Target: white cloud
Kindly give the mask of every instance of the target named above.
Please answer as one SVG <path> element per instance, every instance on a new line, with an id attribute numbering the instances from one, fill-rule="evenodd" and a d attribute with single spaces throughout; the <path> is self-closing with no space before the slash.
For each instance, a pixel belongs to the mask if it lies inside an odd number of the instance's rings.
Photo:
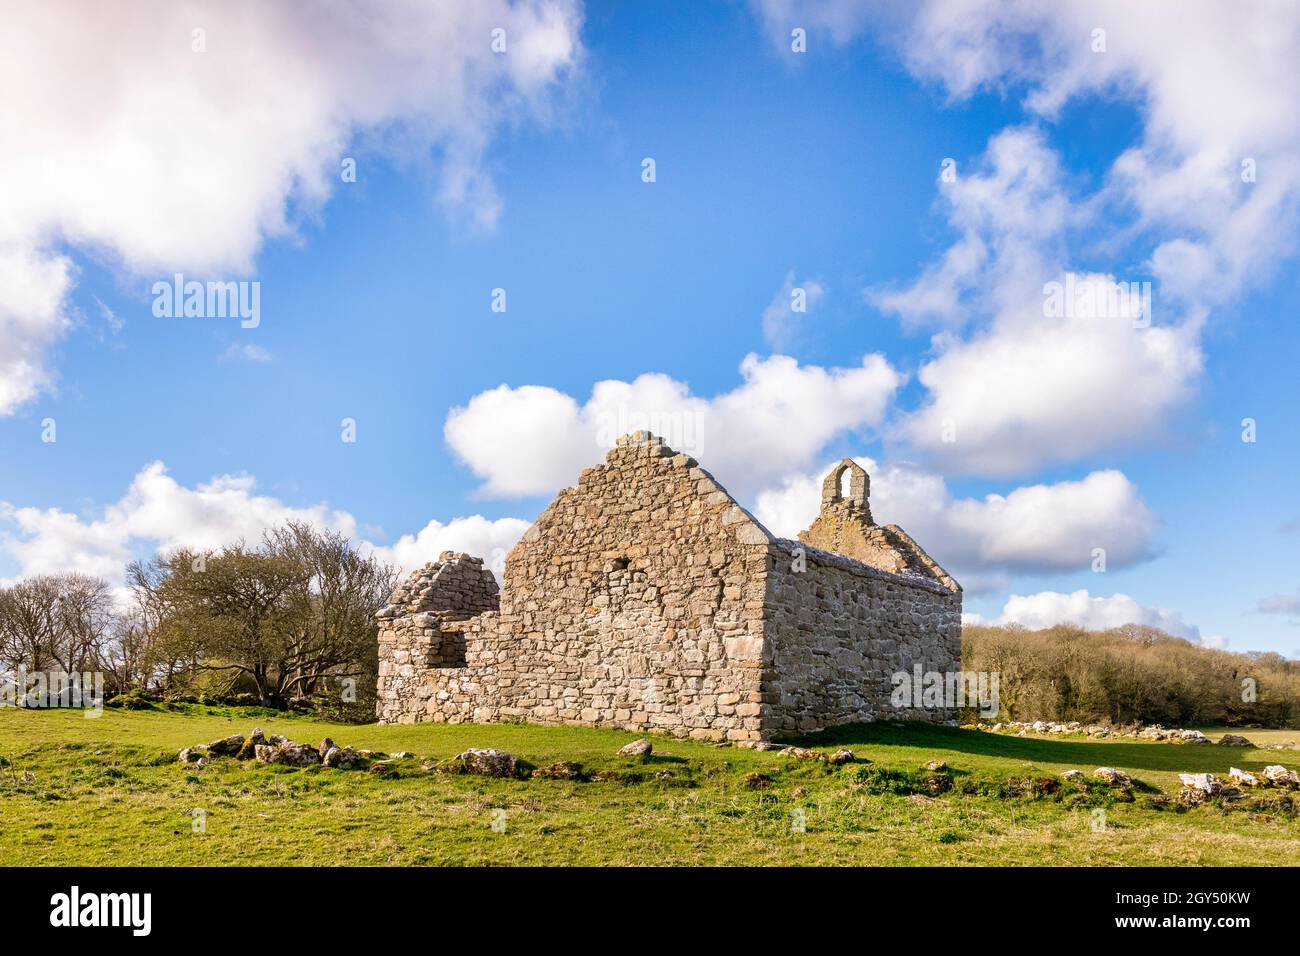
<path id="1" fill-rule="evenodd" d="M 340 164 L 345 155 L 358 159 L 361 178 L 371 158 L 383 153 L 411 162 L 435 156 L 439 199 L 450 214 L 477 227 L 491 227 L 501 204 L 482 160 L 497 129 L 525 118 L 550 118 L 557 92 L 581 61 L 578 0 L 363 0 L 321 8 L 279 0 L 258 4 L 203 2 L 135 4 L 112 8 L 87 0 L 53 4 L 8 4 L 0 37 L 0 87 L 9 91 L 0 144 L 6 167 L 0 183 L 0 412 L 7 413 L 48 384 L 46 349 L 68 327 L 63 313 L 72 278 L 67 260 L 51 251 L 67 243 L 144 278 L 173 271 L 247 274 L 264 239 L 291 235 L 298 221 L 315 213 L 340 183 Z M 507 53 L 493 53 L 490 33 L 496 26 L 506 30 Z M 204 30 L 205 53 L 194 51 L 194 30 Z"/>
<path id="2" fill-rule="evenodd" d="M 52 508 L 22 507 L 0 501 L 0 550 L 18 567 L 18 576 L 75 571 L 102 577 L 115 585 L 122 581 L 124 566 L 135 556 L 179 547 L 214 548 L 241 540 L 259 542 L 264 530 L 292 519 L 348 534 L 358 546 L 407 571 L 436 558 L 442 550 L 465 550 L 490 562 L 500 559 L 529 526 L 529 522 L 514 518 L 490 520 L 478 515 L 430 522 L 417 533 L 404 535 L 391 545 L 376 544 L 359 537 L 357 520 L 348 512 L 324 505 L 292 506 L 276 498 L 255 493 L 256 481 L 250 474 L 222 475 L 190 488 L 168 475 L 163 462 L 154 462 L 141 469 L 122 498 L 90 517 Z"/>
<path id="3" fill-rule="evenodd" d="M 954 498 L 941 477 L 906 463 L 881 467 L 869 458 L 857 458 L 871 477 L 870 506 L 876 523 L 899 525 L 917 540 L 931 555 L 967 585 L 966 572 L 973 572 L 976 585 L 993 571 L 1042 572 L 1089 569 L 1095 548 L 1105 548 L 1108 570 L 1131 565 L 1150 557 L 1158 522 L 1129 478 L 1115 470 L 1094 471 L 1081 480 L 1019 487 L 1004 496 L 991 494 L 981 498 Z M 753 513 L 774 533 L 791 538 L 811 524 L 819 509 L 821 479 L 830 468 L 830 463 L 821 471 L 787 478 L 780 486 L 759 493 Z"/>
<path id="4" fill-rule="evenodd" d="M 951 221 L 962 233 L 957 242 L 908 289 L 868 293 L 876 304 L 914 326 L 931 321 L 957 328 L 982 315 L 990 320 L 963 338 L 949 331 L 934 337 L 935 357 L 921 365 L 917 377 L 928 393 L 923 405 L 900 421 L 893 435 L 948 470 L 987 474 L 1011 474 L 1030 471 L 1047 462 L 1071 460 L 1157 435 L 1175 409 L 1186 401 L 1202 368 L 1200 314 L 1181 319 L 1132 307 L 1142 295 L 1124 295 L 1105 308 L 1105 291 L 1116 288 L 1116 277 L 1097 273 L 1070 277 L 1062 263 L 1071 220 L 1087 221 L 1066 199 L 1056 158 L 1038 130 L 1015 127 L 990 140 L 985 167 L 943 187 Z M 1045 289 L 1071 282 L 1074 291 L 1055 312 Z M 1090 309 L 1083 292 L 1104 305 Z"/>
<path id="5" fill-rule="evenodd" d="M 232 343 L 219 357 L 219 361 L 230 362 L 266 363 L 272 361 L 272 355 L 266 348 L 250 343 Z"/>
<path id="6" fill-rule="evenodd" d="M 74 268 L 67 258 L 4 241 L 0 233 L 0 415 L 8 414 L 50 384 L 51 374 L 46 362 L 46 349 L 71 326 L 65 298 L 73 283 Z"/>
<path id="7" fill-rule="evenodd" d="M 390 563 L 409 571 L 437 558 L 440 553 L 447 550 L 461 551 L 483 558 L 485 563 L 501 578 L 505 556 L 530 526 L 531 522 L 515 518 L 488 519 L 479 515 L 451 519 L 445 523 L 433 519 L 416 534 L 402 535 L 392 546 L 371 546 L 379 556 Z"/>
<path id="8" fill-rule="evenodd" d="M 988 621 L 977 615 L 964 615 L 964 622 L 974 624 L 985 623 L 995 625 L 1018 624 L 1030 629 L 1041 629 L 1064 623 L 1092 630 L 1102 630 L 1133 624 L 1155 627 L 1173 635 L 1204 643 L 1198 627 L 1184 621 L 1180 612 L 1164 608 L 1146 607 L 1126 594 L 1115 594 L 1109 597 L 1093 596 L 1084 588 L 1068 594 L 1048 590 L 1030 595 L 1013 595 L 1008 598 L 1000 615 Z M 1224 647 L 1228 640 L 1216 634 L 1210 646 Z"/>
<path id="9" fill-rule="evenodd" d="M 1027 108 L 1051 120 L 1071 98 L 1097 92 L 1136 100 L 1144 113 L 1143 139 L 1120 156 L 1108 176 L 1107 195 L 1135 209 L 1141 226 L 1174 234 L 1158 240 L 1151 261 L 1165 292 L 1210 305 L 1226 300 L 1242 287 L 1266 277 L 1277 262 L 1294 252 L 1297 203 L 1300 195 L 1300 103 L 1293 93 L 1296 60 L 1300 55 L 1300 8 L 1284 0 L 1229 6 L 1210 0 L 1163 4 L 1137 4 L 1114 0 L 1044 4 L 1023 0 L 933 0 L 921 7 L 902 46 L 914 72 L 942 83 L 955 98 L 1008 81 L 1028 82 Z M 1256 161 L 1257 181 L 1243 184 L 1241 163 L 1247 157 Z M 1092 32 L 1105 29 L 1106 52 L 1092 50 Z"/>
<path id="10" fill-rule="evenodd" d="M 930 393 L 921 413 L 904 421 L 899 435 L 949 468 L 978 473 L 1011 473 L 1159 436 L 1192 392 L 1201 371 L 1201 328 L 1214 309 L 1235 303 L 1247 288 L 1264 284 L 1295 251 L 1300 217 L 1300 99 L 1294 96 L 1295 64 L 1300 58 L 1300 6 L 1283 0 L 1236 6 L 1201 0 L 1180 3 L 1132 3 L 1125 0 L 939 0 L 881 5 L 858 0 L 752 0 L 774 42 L 785 44 L 792 25 L 803 25 L 842 46 L 869 30 L 896 44 L 910 70 L 960 101 L 984 90 L 1024 89 L 1031 125 L 994 135 L 978 171 L 940 186 L 957 239 L 907 286 L 871 290 L 868 298 L 912 328 L 928 323 L 972 332 L 937 339 L 937 355 L 917 376 Z M 1093 192 L 1073 196 L 1062 181 L 1059 158 L 1033 125 L 1054 122 L 1069 100 L 1093 96 L 1136 104 L 1144 127 Z M 1045 322 L 1037 298 L 1043 283 L 1103 262 L 1121 279 L 1150 276 L 1156 285 L 1156 328 L 1136 334 L 1113 323 Z M 946 420 L 957 423 L 958 443 L 945 447 L 940 436 Z M 1105 52 L 1094 51 L 1094 29 L 1105 30 Z M 1243 164 L 1254 170 L 1254 182 L 1243 181 Z"/>
<path id="11" fill-rule="evenodd" d="M 631 382 L 607 380 L 596 383 L 588 400 L 582 405 L 566 394 L 544 386 L 499 387 L 474 396 L 465 406 L 451 409 L 443 432 L 456 455 L 484 480 L 481 494 L 502 497 L 547 494 L 574 482 L 582 468 L 600 462 L 619 435 L 644 428 L 661 435 L 672 447 L 696 457 L 737 495 L 757 491 L 792 470 L 807 466 L 830 440 L 843 434 L 878 427 L 903 377 L 879 355 L 866 355 L 858 367 L 824 369 L 778 355 L 763 358 L 750 354 L 741 363 L 742 385 L 710 399 L 692 395 L 687 384 L 658 373 L 643 374 Z"/>
<path id="12" fill-rule="evenodd" d="M 940 192 L 950 223 L 961 237 L 908 287 L 896 290 L 868 290 L 868 299 L 887 312 L 898 315 L 909 328 L 931 323 L 954 327 L 964 325 L 980 314 L 996 313 L 1009 292 L 1027 289 L 1037 293 L 1053 270 L 1047 263 L 1060 256 L 1065 229 L 1080 215 L 1065 192 L 1059 158 L 1047 144 L 1041 131 L 1030 126 L 1004 130 L 991 138 L 981 162 L 974 171 L 958 166 L 956 182 L 940 183 Z"/>
<path id="13" fill-rule="evenodd" d="M 822 284 L 815 280 L 806 280 L 799 285 L 795 285 L 795 274 L 792 269 L 787 275 L 783 284 L 762 314 L 762 328 L 764 339 L 773 351 L 784 351 L 790 348 L 800 330 L 801 318 L 816 309 L 826 293 Z"/>

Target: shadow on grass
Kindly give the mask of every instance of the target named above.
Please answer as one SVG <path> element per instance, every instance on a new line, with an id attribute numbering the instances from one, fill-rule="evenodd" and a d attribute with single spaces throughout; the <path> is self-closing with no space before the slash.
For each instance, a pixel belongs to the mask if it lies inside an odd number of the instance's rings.
<path id="1" fill-rule="evenodd" d="M 1102 738 L 1066 738 L 1020 737 L 984 731 L 967 730 L 916 723 L 881 722 L 868 724 L 849 724 L 794 738 L 787 741 L 801 746 L 832 747 L 897 747 L 948 751 L 976 756 L 1049 764 L 1109 766 L 1170 772 L 1207 772 L 1226 773 L 1230 765 L 1246 769 L 1278 762 L 1276 756 L 1252 747 L 1234 748 L 1211 745 L 1171 744 Z"/>

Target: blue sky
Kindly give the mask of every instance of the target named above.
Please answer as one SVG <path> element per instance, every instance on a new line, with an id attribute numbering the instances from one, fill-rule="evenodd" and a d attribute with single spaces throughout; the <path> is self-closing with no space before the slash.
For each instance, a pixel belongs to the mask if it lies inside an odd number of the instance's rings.
<path id="1" fill-rule="evenodd" d="M 449 547 L 502 553 L 557 489 L 601 457 L 595 436 L 613 412 L 687 415 L 696 456 L 777 532 L 795 533 L 825 466 L 847 454 L 870 462 L 877 519 L 899 522 L 967 585 L 966 611 L 989 620 L 1155 623 L 1222 647 L 1300 654 L 1300 425 L 1297 421 L 1297 154 L 1293 55 L 1225 39 L 1191 72 L 1181 62 L 1220 28 L 1207 8 L 1201 27 L 1166 10 L 1165 30 L 1117 5 L 1070 5 L 1013 19 L 990 3 L 963 34 L 939 2 L 887 12 L 854 3 L 577 4 L 501 3 L 396 7 L 431 48 L 379 56 L 363 30 L 312 24 L 305 52 L 277 45 L 285 19 L 268 18 L 257 41 L 213 8 L 198 52 L 189 22 L 160 8 L 141 25 L 177 49 L 124 69 L 165 71 L 181 91 L 146 108 L 128 86 L 105 95 L 90 120 L 52 92 L 0 110 L 27 175 L 8 178 L 13 221 L 0 225 L 0 267 L 16 278 L 0 311 L 0 361 L 10 382 L 0 394 L 0 577 L 73 567 L 114 578 L 126 558 L 179 542 L 210 545 L 294 514 L 343 528 L 408 568 Z M 1053 322 L 1040 308 L 1041 286 L 1069 272 L 1152 283 L 1152 329 Z M 261 324 L 244 330 L 234 318 L 154 317 L 150 287 L 180 270 L 190 279 L 251 279 L 261 283 Z M 80 29 L 31 12 L 27 47 L 56 50 Z M 1240 112 L 1195 108 L 1201 82 L 1250 94 Z M 1300 38 L 1294 11 L 1266 10 L 1281 47 Z M 503 55 L 485 49 L 498 22 L 512 42 Z M 50 78 L 96 103 L 98 92 L 58 74 Z M 1257 159 L 1257 181 L 1240 182 L 1238 157 Z M 788 310 L 792 289 L 809 293 L 806 314 Z M 791 28 L 807 30 L 807 53 L 790 50 Z M 357 160 L 357 182 L 341 181 L 342 158 Z M 221 80 L 253 65 L 247 89 Z M 1107 549 L 1105 573 L 1092 571 L 1092 548 Z M 956 442 L 936 438 L 945 419 L 956 421 Z M 1256 420 L 1256 442 L 1242 442 L 1242 419 Z M 342 420 L 355 420 L 357 441 L 340 440 Z M 628 383 L 593 401 L 596 382 Z M 506 312 L 490 310 L 495 288 L 506 290 Z M 116 147 L 140 136 L 128 166 Z"/>

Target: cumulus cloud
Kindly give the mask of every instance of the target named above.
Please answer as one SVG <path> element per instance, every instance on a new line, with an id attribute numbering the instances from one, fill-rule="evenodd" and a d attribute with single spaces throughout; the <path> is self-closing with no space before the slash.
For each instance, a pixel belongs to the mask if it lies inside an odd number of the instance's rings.
<path id="1" fill-rule="evenodd" d="M 818 307 L 825 294 L 824 286 L 816 280 L 807 280 L 796 286 L 795 274 L 792 269 L 787 275 L 783 284 L 762 314 L 762 328 L 764 339 L 774 351 L 786 351 L 793 344 L 800 330 L 801 318 Z"/>
<path id="2" fill-rule="evenodd" d="M 944 188 L 952 223 L 962 232 L 958 241 L 908 288 L 868 293 L 875 304 L 914 325 L 935 323 L 958 328 L 980 315 L 989 320 L 964 336 L 949 331 L 934 338 L 934 357 L 921 366 L 917 377 L 928 393 L 921 406 L 901 419 L 894 436 L 947 469 L 982 474 L 1016 474 L 1049 462 L 1073 460 L 1158 433 L 1173 411 L 1187 399 L 1202 368 L 1200 313 L 1156 323 L 1143 285 L 1103 274 L 1071 274 L 1063 267 L 1065 235 L 1073 209 L 1060 184 L 1060 166 L 1038 129 L 1016 128 L 999 133 L 989 144 L 984 167 Z"/>
<path id="3" fill-rule="evenodd" d="M 501 205 L 483 160 L 494 134 L 502 125 L 553 114 L 556 95 L 581 61 L 578 0 L 455 0 L 437 4 L 407 0 L 363 0 L 321 8 L 279 0 L 254 5 L 198 1 L 107 6 L 86 0 L 54 4 L 22 0 L 6 6 L 0 41 L 0 87 L 9 91 L 0 138 L 6 168 L 0 186 L 0 414 L 8 413 L 48 384 L 47 349 L 67 329 L 66 301 L 73 274 L 59 247 L 72 246 L 144 277 L 178 271 L 247 274 L 264 239 L 292 235 L 297 221 L 316 212 L 340 182 L 340 163 L 346 155 L 360 160 L 383 153 L 410 162 L 434 156 L 439 201 L 455 219 L 490 228 Z M 491 30 L 505 29 L 506 53 L 493 53 Z"/>
<path id="4" fill-rule="evenodd" d="M 565 393 L 543 386 L 498 387 L 474 396 L 465 406 L 450 410 L 443 432 L 454 453 L 484 481 L 480 494 L 501 497 L 547 494 L 571 483 L 582 468 L 600 462 L 619 435 L 642 429 L 653 431 L 678 450 L 698 457 L 734 493 L 746 496 L 792 470 L 807 466 L 830 440 L 844 434 L 878 427 L 904 378 L 880 355 L 866 355 L 858 367 L 826 369 L 779 355 L 762 358 L 752 353 L 741 362 L 742 385 L 709 399 L 692 394 L 688 385 L 659 373 L 643 374 L 631 382 L 612 380 L 597 382 L 583 405 Z"/>
<path id="5" fill-rule="evenodd" d="M 955 498 L 942 478 L 909 463 L 880 466 L 869 458 L 856 458 L 871 476 L 870 503 L 874 519 L 881 524 L 898 524 L 921 543 L 931 555 L 966 584 L 965 572 L 973 572 L 976 585 L 995 571 L 1042 573 L 1089 568 L 1096 548 L 1104 548 L 1107 568 L 1118 568 L 1138 563 L 1152 555 L 1158 523 L 1132 482 L 1118 470 L 1095 471 L 1080 480 L 1018 487 L 1006 495 L 989 494 L 982 498 Z M 754 513 L 772 532 L 791 538 L 811 524 L 819 510 L 821 479 L 831 466 L 829 462 L 822 471 L 794 476 L 757 495 Z"/>
<path id="6" fill-rule="evenodd" d="M 140 470 L 123 496 L 92 517 L 52 508 L 22 507 L 0 501 L 0 550 L 18 567 L 19 576 L 77 571 L 120 583 L 126 563 L 136 556 L 183 547 L 210 549 L 238 541 L 257 542 L 267 528 L 292 520 L 347 534 L 361 548 L 406 571 L 435 559 L 442 550 L 461 550 L 483 557 L 499 574 L 505 554 L 530 524 L 514 517 L 491 520 L 478 515 L 430 522 L 416 533 L 403 535 L 390 545 L 376 544 L 358 535 L 358 523 L 351 513 L 324 505 L 292 506 L 279 499 L 256 493 L 256 480 L 248 474 L 222 475 L 189 488 L 168 475 L 164 463 L 155 461 Z"/>
<path id="7" fill-rule="evenodd" d="M 49 385 L 51 376 L 46 357 L 48 347 L 66 332 L 71 323 L 65 298 L 73 284 L 74 269 L 68 257 L 38 251 L 16 243 L 5 241 L 0 230 L 0 415 L 8 414 Z"/>
<path id="8" fill-rule="evenodd" d="M 1175 4 L 1082 0 L 939 0 L 881 5 L 860 0 L 751 0 L 774 42 L 785 44 L 792 26 L 801 25 L 841 46 L 870 31 L 895 44 L 909 70 L 959 101 L 982 91 L 1024 90 L 1030 124 L 994 136 L 972 175 L 960 167 L 957 181 L 940 183 L 942 200 L 957 239 L 908 284 L 869 290 L 869 299 L 908 326 L 970 331 L 939 336 L 935 357 L 917 376 L 929 395 L 919 414 L 904 420 L 898 436 L 952 469 L 989 474 L 1010 473 L 1157 436 L 1194 389 L 1201 367 L 1201 331 L 1207 316 L 1273 276 L 1280 262 L 1294 255 L 1300 215 L 1300 102 L 1291 92 L 1300 51 L 1300 7 L 1282 0 L 1233 7 L 1208 0 Z M 1059 158 L 1036 128 L 1054 122 L 1069 101 L 1093 96 L 1136 104 L 1144 123 L 1137 139 L 1118 156 L 1094 191 L 1075 195 L 1062 183 Z M 1093 281 L 1150 277 L 1157 294 L 1156 328 L 1135 332 L 1116 323 L 1044 321 L 1039 290 L 1068 272 L 1095 273 Z M 1118 408 L 1113 397 L 1124 394 L 1136 401 L 1132 409 Z M 944 443 L 945 424 L 956 424 L 956 443 Z"/>
<path id="9" fill-rule="evenodd" d="M 1155 627 L 1173 635 L 1218 647 L 1226 646 L 1227 640 L 1218 634 L 1204 640 L 1197 626 L 1185 622 L 1180 612 L 1174 610 L 1144 606 L 1128 595 L 1118 593 L 1108 597 L 1091 595 L 1085 588 L 1069 593 L 1046 591 L 1030 595 L 1011 595 L 999 615 L 987 620 L 977 615 L 963 615 L 964 623 L 1001 625 L 1018 624 L 1030 629 L 1039 629 L 1061 624 L 1072 624 L 1091 630 L 1102 630 L 1133 624 Z"/>

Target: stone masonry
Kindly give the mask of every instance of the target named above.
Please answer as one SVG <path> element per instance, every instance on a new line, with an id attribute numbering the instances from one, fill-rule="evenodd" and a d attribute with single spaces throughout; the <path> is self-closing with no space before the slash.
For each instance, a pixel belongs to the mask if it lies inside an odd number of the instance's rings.
<path id="1" fill-rule="evenodd" d="M 951 709 L 894 708 L 889 700 L 896 672 L 957 670 L 960 666 L 961 589 L 901 528 L 874 526 L 867 502 L 867 473 L 847 459 L 828 475 L 820 516 L 797 542 L 774 537 L 694 461 L 646 432 L 620 437 L 602 465 L 583 470 L 576 487 L 562 490 L 506 558 L 501 591 L 480 559 L 451 551 L 412 574 L 380 613 L 378 718 L 386 723 L 522 720 L 542 724 L 575 724 L 655 731 L 696 738 L 758 741 L 849 722 L 891 718 L 951 722 Z M 847 496 L 839 490 L 844 473 L 850 476 Z"/>

